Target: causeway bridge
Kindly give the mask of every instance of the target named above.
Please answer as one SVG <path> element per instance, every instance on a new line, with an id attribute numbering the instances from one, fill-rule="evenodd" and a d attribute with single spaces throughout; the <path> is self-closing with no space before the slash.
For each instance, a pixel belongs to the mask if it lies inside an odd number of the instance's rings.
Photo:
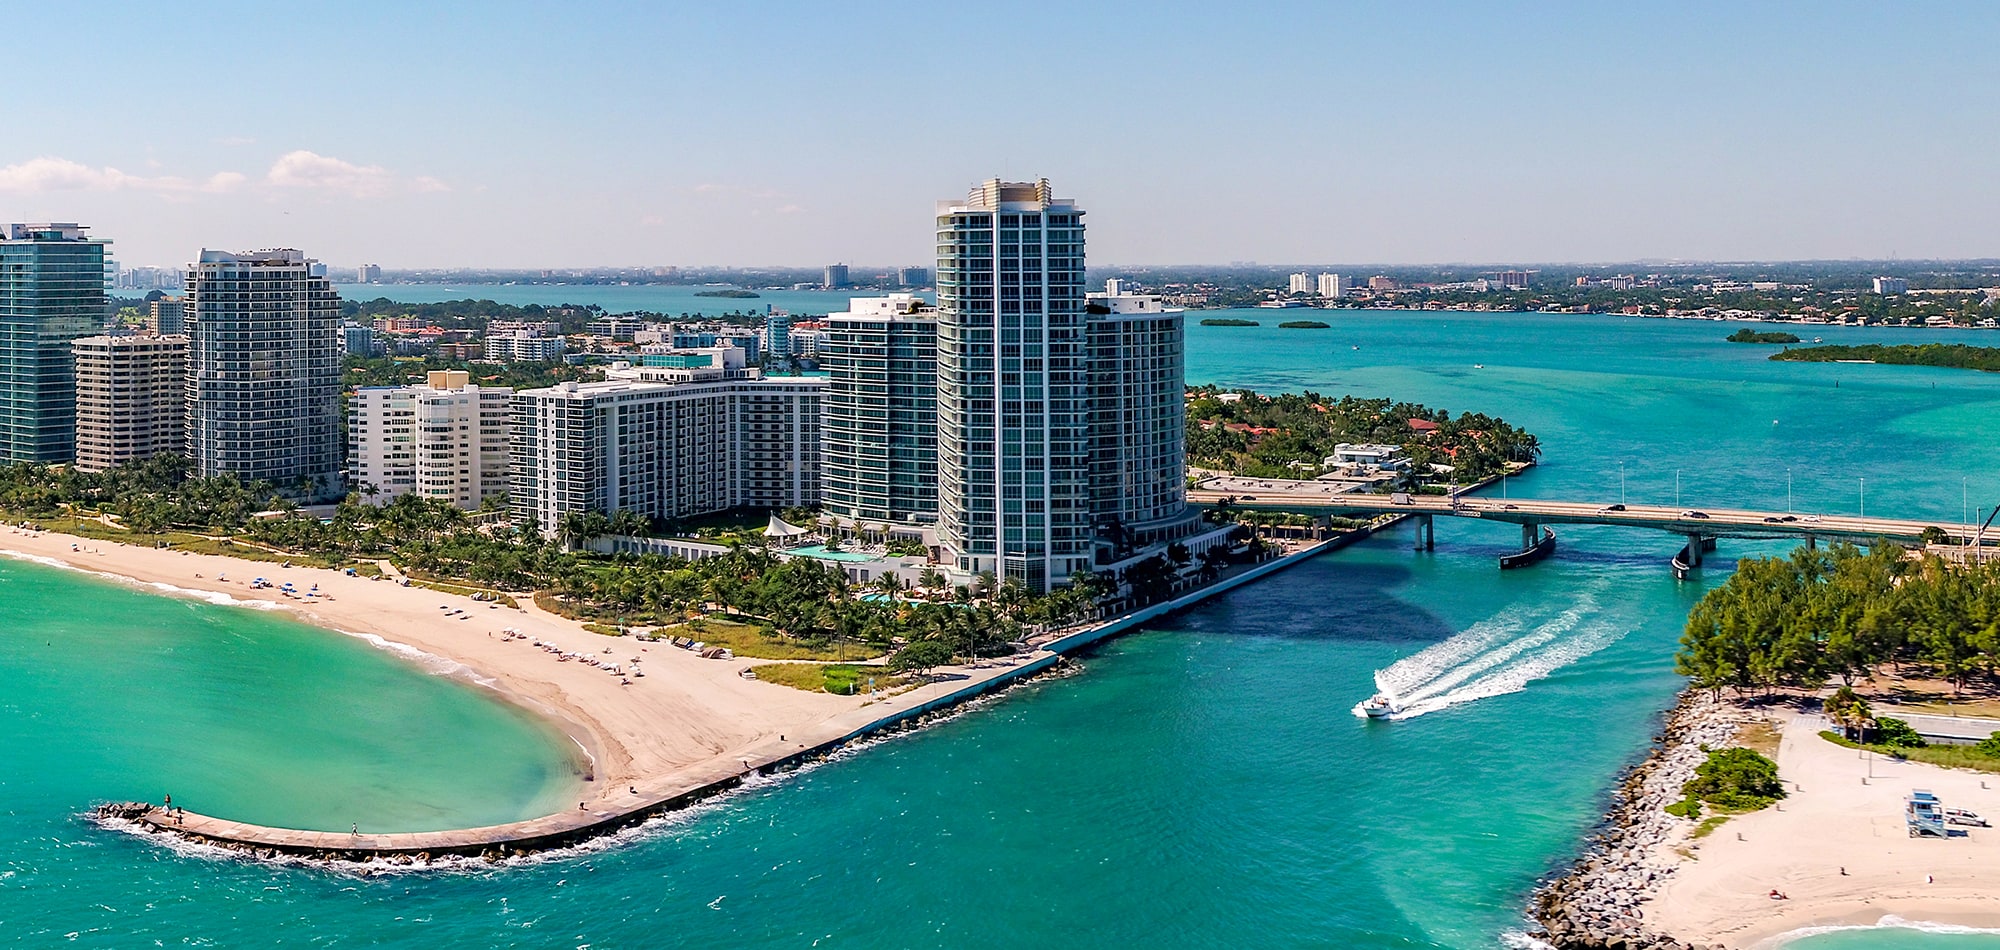
<path id="1" fill-rule="evenodd" d="M 1189 490 L 1189 501 L 1204 505 L 1226 502 L 1237 509 L 1348 516 L 1402 515 L 1416 519 L 1418 548 L 1429 549 L 1434 545 L 1433 527 L 1436 517 L 1458 517 L 1522 525 L 1522 552 L 1503 558 L 1503 568 L 1536 561 L 1554 550 L 1553 525 L 1608 525 L 1651 529 L 1683 536 L 1688 542 L 1674 562 L 1677 575 L 1699 567 L 1706 551 L 1713 551 L 1717 537 L 1754 540 L 1845 541 L 1864 545 L 1886 540 L 1920 546 L 1931 529 L 1943 532 L 1946 544 L 1984 546 L 2000 543 L 2000 532 L 1987 533 L 1983 528 L 1919 520 L 1721 508 L 1693 508 L 1561 500 L 1344 492 L 1310 481 L 1233 479 L 1228 491 L 1206 488 Z"/>

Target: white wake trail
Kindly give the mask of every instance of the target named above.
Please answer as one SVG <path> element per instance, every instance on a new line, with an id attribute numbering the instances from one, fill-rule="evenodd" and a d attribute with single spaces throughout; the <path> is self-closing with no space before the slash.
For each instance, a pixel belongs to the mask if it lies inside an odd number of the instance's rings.
<path id="1" fill-rule="evenodd" d="M 1395 711 L 1389 718 L 1407 719 L 1468 702 L 1519 691 L 1528 684 L 1600 650 L 1625 633 L 1606 622 L 1585 622 L 1598 612 L 1595 588 L 1581 592 L 1574 602 L 1554 616 L 1539 619 L 1528 608 L 1511 607 L 1446 640 L 1426 648 L 1377 672 L 1374 677 L 1378 693 L 1389 698 Z M 1365 701 L 1354 706 L 1356 716 L 1366 716 Z"/>

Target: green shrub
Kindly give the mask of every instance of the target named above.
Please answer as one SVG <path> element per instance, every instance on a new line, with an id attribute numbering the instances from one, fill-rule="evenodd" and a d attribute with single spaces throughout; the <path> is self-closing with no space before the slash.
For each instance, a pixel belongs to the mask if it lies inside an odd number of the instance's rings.
<path id="1" fill-rule="evenodd" d="M 1786 796 L 1774 762 L 1761 754 L 1747 748 L 1727 748 L 1709 751 L 1707 760 L 1697 767 L 1696 776 L 1683 786 L 1684 795 L 1722 808 L 1736 810 L 1752 810 L 1764 807 Z"/>
<path id="2" fill-rule="evenodd" d="M 1882 717 L 1877 720 L 1877 743 L 1892 748 L 1923 748 L 1928 745 L 1927 741 L 1920 735 L 1904 720 L 1888 717 Z"/>
<path id="3" fill-rule="evenodd" d="M 2000 758 L 2000 731 L 1996 731 L 1986 739 L 1981 741 L 1974 746 L 1974 751 L 1982 755 L 1996 758 Z"/>

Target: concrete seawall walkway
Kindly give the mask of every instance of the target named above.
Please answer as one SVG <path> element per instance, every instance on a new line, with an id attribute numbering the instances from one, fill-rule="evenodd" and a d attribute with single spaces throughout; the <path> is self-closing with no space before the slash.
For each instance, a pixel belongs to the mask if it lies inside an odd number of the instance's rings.
<path id="1" fill-rule="evenodd" d="M 828 754 L 869 735 L 900 727 L 931 713 L 1016 683 L 1055 666 L 1063 657 L 1316 556 L 1362 539 L 1395 521 L 1391 520 L 1348 532 L 1275 559 L 1243 567 L 1210 584 L 1170 600 L 1082 629 L 1044 635 L 1025 653 L 948 670 L 931 683 L 828 718 L 800 732 L 733 751 L 609 795 L 576 810 L 512 823 L 448 831 L 375 834 L 273 828 L 154 806 L 129 816 L 143 830 L 260 854 L 280 854 L 339 860 L 426 855 L 504 856 L 573 845 L 626 828 L 736 788 L 754 776 L 781 771 Z"/>

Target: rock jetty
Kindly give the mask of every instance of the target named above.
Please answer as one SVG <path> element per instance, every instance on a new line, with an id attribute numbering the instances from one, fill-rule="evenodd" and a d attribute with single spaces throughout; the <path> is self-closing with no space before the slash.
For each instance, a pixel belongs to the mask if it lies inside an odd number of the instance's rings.
<path id="1" fill-rule="evenodd" d="M 1693 825 L 1690 821 L 1669 815 L 1663 809 L 1682 798 L 1681 789 L 1707 757 L 1703 746 L 1717 748 L 1733 744 L 1741 717 L 1734 708 L 1700 691 L 1688 690 L 1668 716 L 1652 754 L 1628 773 L 1615 794 L 1614 807 L 1586 850 L 1568 872 L 1544 885 L 1534 896 L 1531 913 L 1543 930 L 1534 935 L 1559 950 L 1702 950 L 1700 946 L 1651 930 L 1643 919 L 1641 906 L 1674 872 L 1679 858 L 1667 848 Z"/>

